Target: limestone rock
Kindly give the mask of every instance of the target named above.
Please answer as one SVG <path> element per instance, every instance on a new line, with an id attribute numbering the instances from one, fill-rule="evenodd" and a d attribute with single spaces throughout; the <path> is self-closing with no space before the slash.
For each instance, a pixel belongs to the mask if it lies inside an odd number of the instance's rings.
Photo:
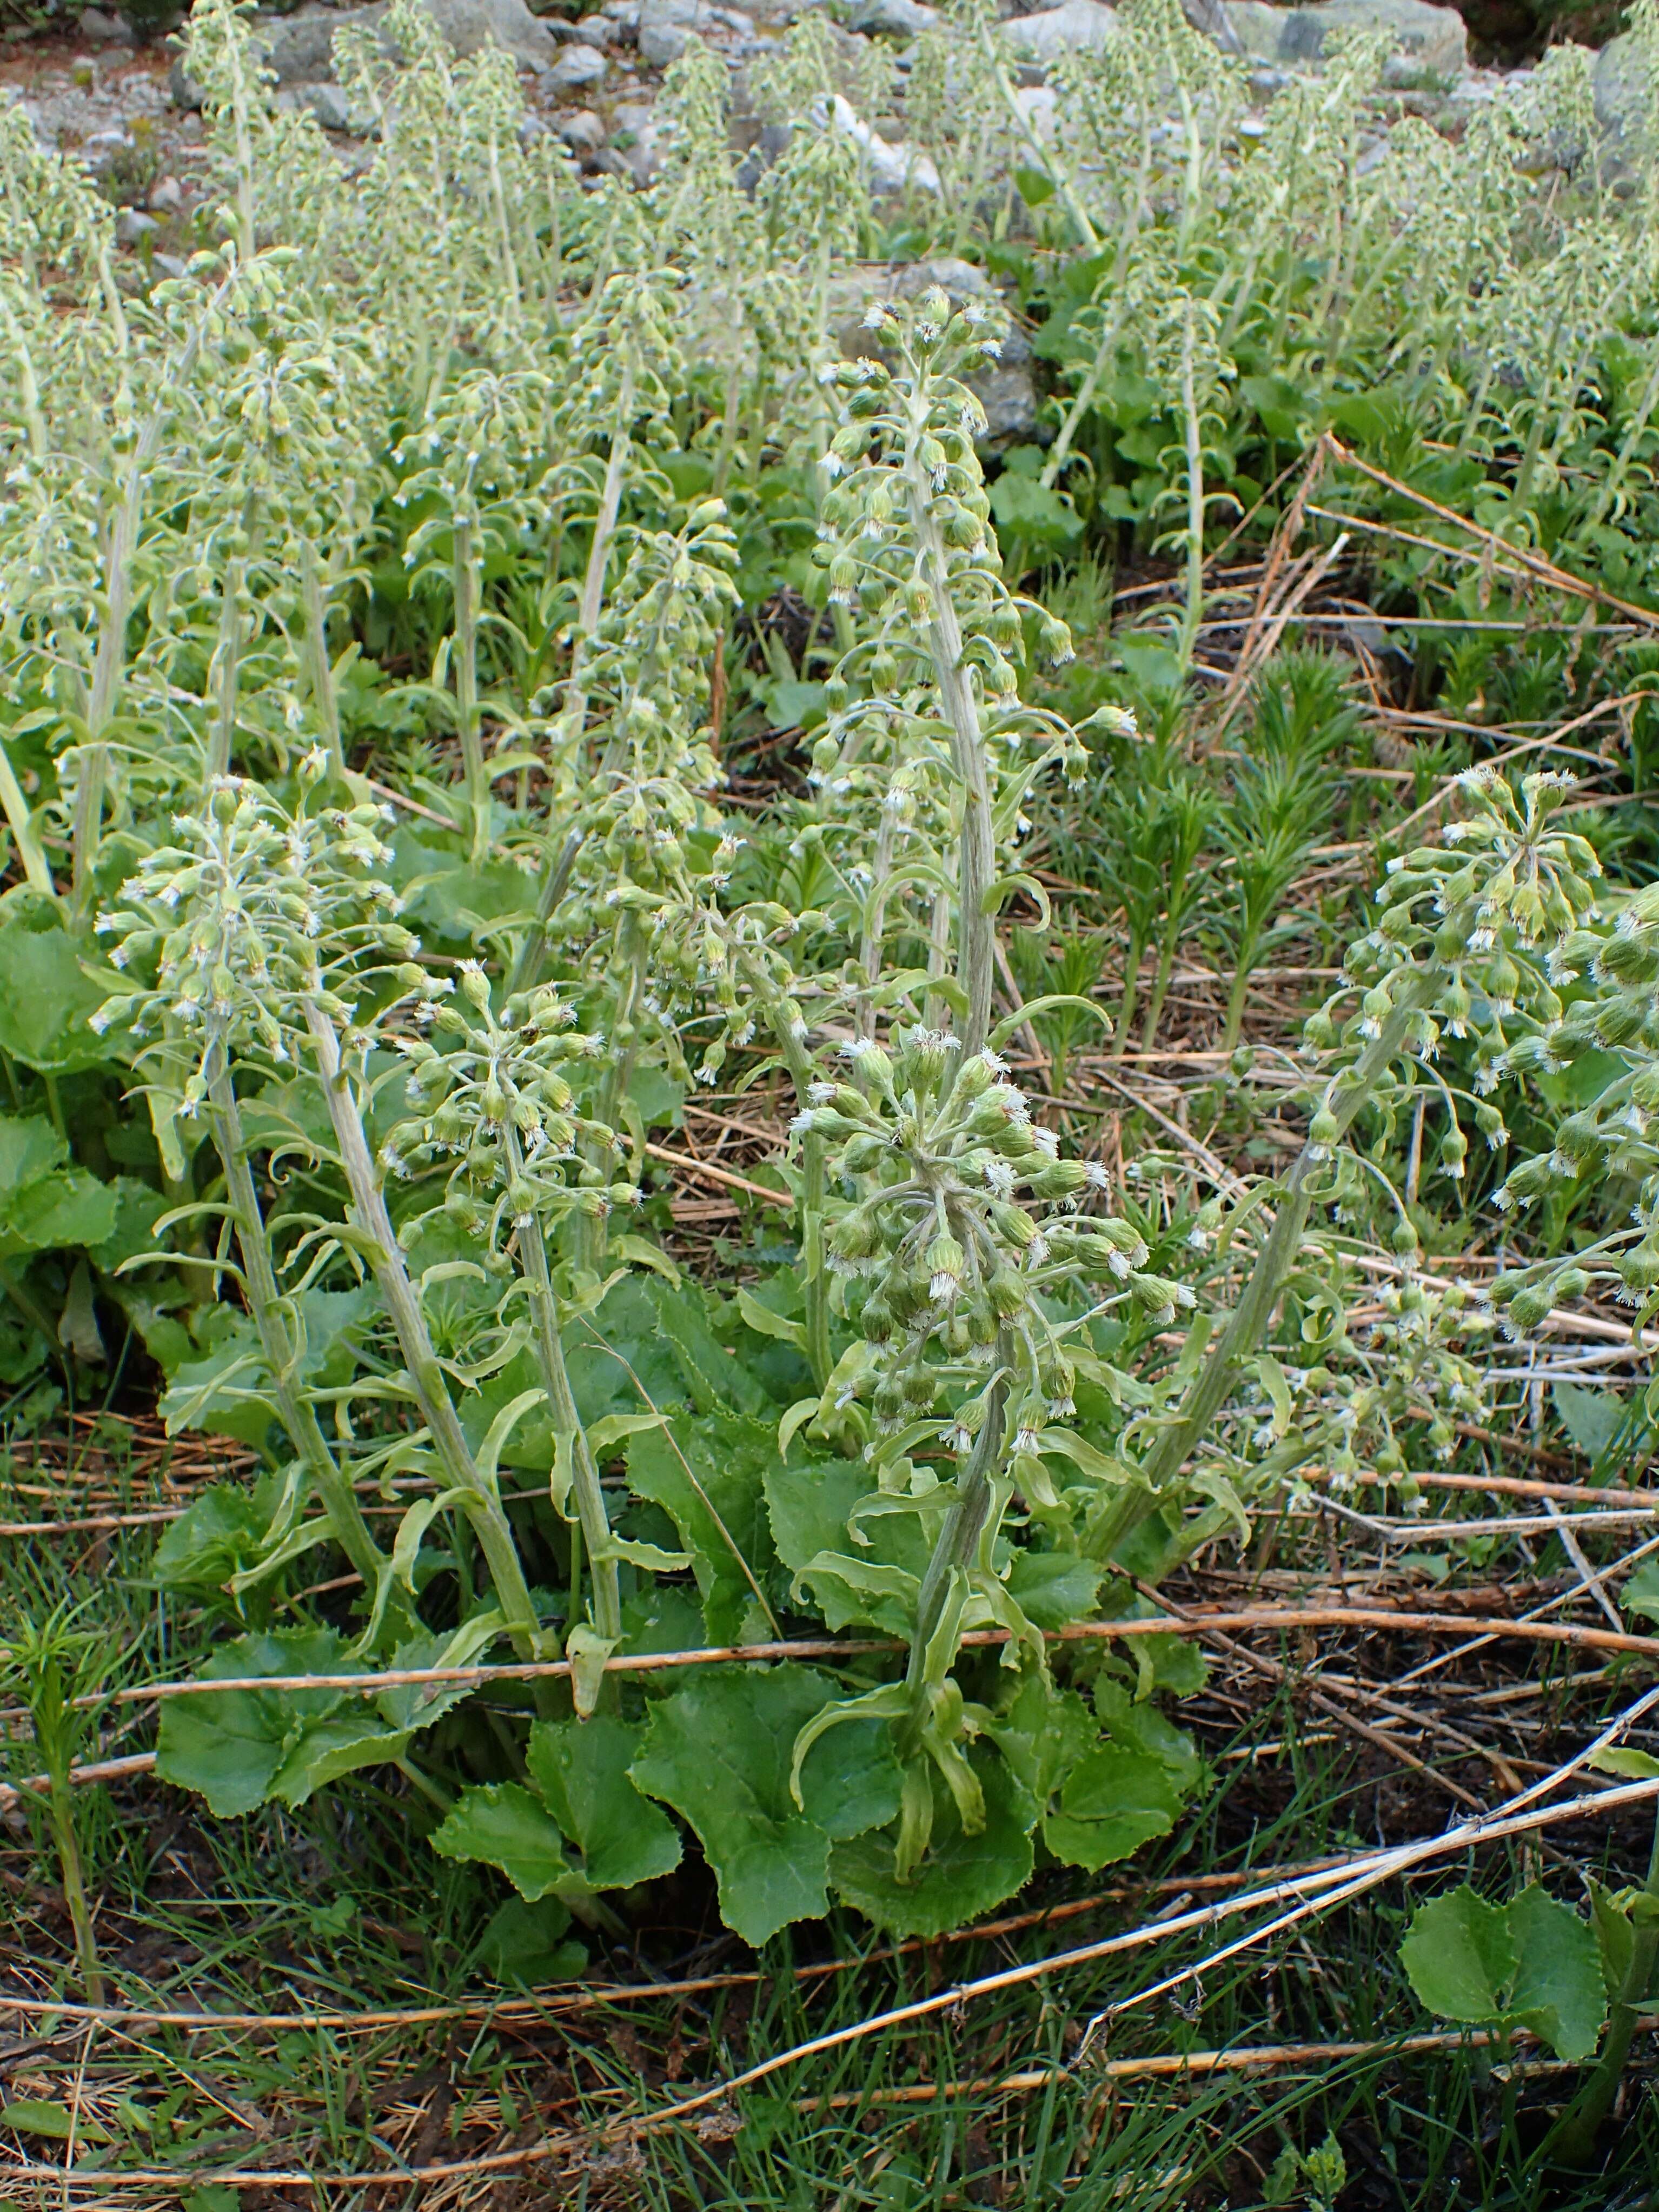
<path id="1" fill-rule="evenodd" d="M 1267 4 L 1267 0 L 1224 0 L 1227 20 L 1244 54 L 1269 64 L 1317 62 L 1329 32 L 1353 28 L 1385 31 L 1391 39 L 1393 52 L 1421 70 L 1451 78 L 1460 77 L 1468 68 L 1468 33 L 1462 17 L 1453 9 L 1430 4 L 1430 0 L 1315 0 L 1315 4 L 1287 9 Z"/>
<path id="2" fill-rule="evenodd" d="M 265 67 L 281 86 L 331 82 L 334 33 L 348 25 L 380 25 L 387 11 L 383 0 L 360 9 L 307 5 L 287 15 L 257 18 L 256 30 Z M 501 46 L 517 60 L 530 66 L 544 66 L 554 59 L 558 46 L 549 27 L 531 14 L 525 0 L 424 0 L 425 5 L 457 57 L 468 58 L 492 44 Z"/>
<path id="3" fill-rule="evenodd" d="M 817 126 L 848 137 L 860 149 L 866 173 L 872 191 L 878 194 L 916 189 L 934 196 L 942 190 L 937 167 L 927 155 L 902 145 L 892 145 L 874 131 L 842 95 L 836 94 L 830 100 L 815 103 L 811 118 Z"/>
<path id="4" fill-rule="evenodd" d="M 583 108 L 561 118 L 556 127 L 556 136 L 574 152 L 595 152 L 605 144 L 606 137 L 605 126 L 599 115 L 592 110 Z"/>
<path id="5" fill-rule="evenodd" d="M 137 44 L 135 33 L 128 24 L 118 16 L 94 6 L 82 9 L 76 26 L 79 37 L 88 44 L 103 46 L 116 45 L 132 46 Z"/>
<path id="6" fill-rule="evenodd" d="M 682 55 L 691 34 L 705 36 L 716 27 L 716 18 L 708 0 L 642 0 L 635 37 L 641 58 L 654 66 L 665 67 Z"/>
<path id="7" fill-rule="evenodd" d="M 556 91 L 583 90 L 602 83 L 608 73 L 608 65 L 605 54 L 593 46 L 580 44 L 567 46 L 550 67 L 541 73 L 544 83 Z"/>
<path id="8" fill-rule="evenodd" d="M 1612 40 L 1597 56 L 1592 76 L 1595 115 L 1606 137 L 1613 169 L 1628 171 L 1642 151 L 1644 138 L 1650 133 L 1659 138 L 1659 105 L 1650 96 L 1634 34 L 1627 33 Z"/>
<path id="9" fill-rule="evenodd" d="M 846 20 L 854 32 L 889 33 L 902 37 L 913 37 L 938 25 L 939 10 L 920 0 L 855 0 Z"/>
<path id="10" fill-rule="evenodd" d="M 1065 52 L 1077 50 L 1099 51 L 1113 43 L 1121 32 L 1115 10 L 1096 0 L 1063 0 L 1063 4 L 1012 19 L 1003 26 L 1002 36 L 1022 58 L 1043 64 L 1051 64 Z"/>
<path id="11" fill-rule="evenodd" d="M 346 134 L 352 130 L 352 119 L 346 95 L 337 84 L 329 80 L 299 83 L 285 88 L 277 94 L 278 104 L 312 113 L 324 131 Z"/>

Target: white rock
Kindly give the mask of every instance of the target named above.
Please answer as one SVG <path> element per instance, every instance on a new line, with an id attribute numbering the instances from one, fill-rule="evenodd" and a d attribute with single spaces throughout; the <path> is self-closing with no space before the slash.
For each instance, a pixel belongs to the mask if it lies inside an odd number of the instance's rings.
<path id="1" fill-rule="evenodd" d="M 1430 0 L 1314 0 L 1314 3 L 1286 9 L 1266 4 L 1266 0 L 1225 0 L 1226 16 L 1245 54 L 1273 63 L 1317 62 L 1330 32 L 1347 29 L 1377 30 L 1389 33 L 1393 54 L 1405 57 L 1425 72 L 1455 79 L 1462 76 L 1468 67 L 1468 33 L 1462 18 L 1454 9 L 1430 4 Z"/>
<path id="2" fill-rule="evenodd" d="M 811 109 L 811 119 L 819 129 L 832 131 L 852 140 L 860 149 L 868 181 L 876 192 L 898 192 L 910 188 L 936 195 L 942 190 L 937 167 L 927 155 L 904 147 L 895 147 L 879 137 L 841 94 L 819 101 Z"/>
<path id="3" fill-rule="evenodd" d="M 556 135 L 568 146 L 578 152 L 594 152 L 605 144 L 606 137 L 605 126 L 601 118 L 592 110 L 584 108 L 560 118 L 556 127 Z"/>
<path id="4" fill-rule="evenodd" d="M 596 47 L 584 44 L 567 47 L 550 68 L 541 73 L 544 82 L 557 91 L 584 89 L 601 83 L 609 72 L 605 56 Z"/>
<path id="5" fill-rule="evenodd" d="M 115 226 L 115 234 L 118 244 L 133 247 L 155 232 L 161 227 L 154 217 L 132 208 L 123 208 L 118 216 Z"/>
<path id="6" fill-rule="evenodd" d="M 635 37 L 641 58 L 653 66 L 664 67 L 682 56 L 691 34 L 705 37 L 718 25 L 714 9 L 707 0 L 642 0 Z"/>
<path id="7" fill-rule="evenodd" d="M 1018 88 L 1014 94 L 1015 105 L 1028 128 L 1042 145 L 1052 148 L 1057 139 L 1059 99 L 1054 88 L 1045 84 Z"/>
<path id="8" fill-rule="evenodd" d="M 1064 4 L 1009 21 L 1002 28 L 1002 37 L 1024 58 L 1047 64 L 1067 51 L 1099 51 L 1112 44 L 1121 33 L 1115 11 L 1097 0 L 1064 0 Z"/>
<path id="9" fill-rule="evenodd" d="M 183 190 L 179 179 L 169 175 L 161 177 L 151 188 L 148 195 L 148 204 L 152 214 L 167 214 L 177 211 L 183 203 Z"/>
<path id="10" fill-rule="evenodd" d="M 920 0 L 855 0 L 847 20 L 853 32 L 884 33 L 911 38 L 938 25 L 939 10 Z"/>
<path id="11" fill-rule="evenodd" d="M 344 134 L 351 130 L 351 116 L 345 93 L 331 81 L 298 83 L 283 89 L 276 97 L 278 106 L 295 111 L 310 112 L 325 131 Z"/>
<path id="12" fill-rule="evenodd" d="M 652 106 L 642 103 L 619 103 L 613 111 L 613 125 L 617 142 L 626 137 L 628 144 L 617 143 L 615 149 L 635 184 L 642 189 L 653 180 L 660 166 L 659 141 L 660 127 Z"/>
<path id="13" fill-rule="evenodd" d="M 88 7 L 81 12 L 76 27 L 81 37 L 89 44 L 136 46 L 137 40 L 133 31 L 125 21 L 97 7 Z"/>

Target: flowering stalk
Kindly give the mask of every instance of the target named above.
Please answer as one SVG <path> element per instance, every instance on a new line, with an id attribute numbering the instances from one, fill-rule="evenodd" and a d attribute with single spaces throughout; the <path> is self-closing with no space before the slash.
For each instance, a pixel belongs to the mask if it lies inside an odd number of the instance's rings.
<path id="1" fill-rule="evenodd" d="M 340 1469 L 325 1438 L 313 1404 L 298 1386 L 298 1358 L 275 1274 L 222 1030 L 210 1036 L 203 1068 L 215 1142 L 222 1164 L 241 1260 L 244 1292 L 257 1329 L 279 1418 L 327 1513 L 336 1537 L 372 1596 L 389 1564 L 374 1541 L 351 1483 Z"/>
<path id="2" fill-rule="evenodd" d="M 386 1203 L 352 1084 L 343 1066 L 333 1017 L 316 997 L 307 997 L 301 1007 L 318 1066 L 338 1152 L 367 1259 L 400 1346 L 412 1390 L 447 1483 L 459 1494 L 463 1510 L 479 1542 L 506 1626 L 521 1657 L 534 1658 L 541 1650 L 541 1634 L 511 1529 L 493 1482 L 486 1480 L 477 1465 L 460 1425 Z"/>

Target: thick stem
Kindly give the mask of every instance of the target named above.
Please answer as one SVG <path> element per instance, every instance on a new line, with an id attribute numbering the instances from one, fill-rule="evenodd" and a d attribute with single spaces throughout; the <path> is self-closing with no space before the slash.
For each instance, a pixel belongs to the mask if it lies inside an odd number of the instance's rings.
<path id="1" fill-rule="evenodd" d="M 1285 1177 L 1273 1225 L 1221 1337 L 1190 1386 L 1176 1419 L 1164 1430 L 1143 1466 L 1148 1488 L 1121 1492 L 1121 1506 L 1103 1520 L 1091 1546 L 1103 1558 L 1161 1505 L 1164 1492 L 1206 1433 L 1233 1385 L 1238 1364 L 1253 1352 L 1267 1331 L 1285 1282 L 1294 1268 L 1311 1203 L 1310 1183 L 1326 1154 L 1309 1145 L 1298 1155 Z M 1419 1011 L 1427 1001 L 1437 979 L 1423 974 L 1397 1003 L 1328 1103 L 1341 1134 L 1368 1098 L 1373 1087 L 1400 1050 Z"/>
<path id="2" fill-rule="evenodd" d="M 634 379 L 632 363 L 624 364 L 616 420 L 584 580 L 562 718 L 572 757 L 580 774 L 580 752 L 586 713 L 586 661 L 589 643 L 599 625 L 608 566 L 630 453 Z M 509 994 L 532 989 L 538 981 L 545 957 L 545 928 L 564 893 L 584 839 L 580 829 L 570 831 L 556 849 L 550 848 L 538 891 L 534 924 L 519 951 L 508 983 Z"/>
<path id="3" fill-rule="evenodd" d="M 556 1433 L 568 1453 L 578 1523 L 591 1562 L 593 1624 L 601 1637 L 615 1640 L 622 1634 L 621 1605 L 617 1561 L 607 1555 L 610 1529 L 599 1475 L 574 1396 L 562 1349 L 557 1304 L 541 1224 L 532 1217 L 518 1228 L 519 1249 L 531 1306 L 537 1352 Z M 508 1170 L 514 1178 L 522 1176 L 523 1162 L 516 1133 L 509 1122 L 506 1135 Z M 571 1626 L 576 1623 L 577 1572 L 573 1569 Z"/>
<path id="4" fill-rule="evenodd" d="M 243 579 L 242 562 L 234 557 L 228 563 L 223 582 L 219 640 L 214 659 L 212 682 L 216 696 L 215 718 L 207 764 L 209 784 L 230 774 L 238 702 L 240 625 L 240 598 Z"/>
<path id="5" fill-rule="evenodd" d="M 1202 441 L 1195 387 L 1194 312 L 1189 300 L 1183 319 L 1180 377 L 1185 441 L 1187 503 L 1185 602 L 1178 642 L 1180 665 L 1183 673 L 1190 668 L 1202 611 L 1204 554 L 1204 501 Z"/>
<path id="6" fill-rule="evenodd" d="M 915 450 L 921 426 L 919 422 L 906 461 L 914 526 L 933 595 L 933 611 L 927 629 L 940 697 L 952 734 L 952 750 L 963 803 L 957 878 L 957 979 L 967 1003 L 959 1033 L 963 1060 L 982 1050 L 991 1026 L 994 973 L 995 925 L 990 905 L 995 878 L 995 853 L 989 775 L 977 702 L 964 659 L 960 629 L 950 589 L 948 565 L 942 532 L 931 508 L 926 475 Z"/>
<path id="7" fill-rule="evenodd" d="M 480 1474 L 465 1438 L 389 1214 L 353 1091 L 343 1069 L 334 1024 L 321 1005 L 307 1000 L 304 1010 L 357 1225 L 371 1241 L 370 1265 L 403 1353 L 410 1382 L 447 1485 L 462 1492 L 466 1519 L 477 1534 L 504 1620 L 520 1656 L 533 1659 L 540 1650 L 539 1629 L 510 1527 L 495 1490 Z"/>
<path id="8" fill-rule="evenodd" d="M 957 1480 L 957 1497 L 947 1511 L 921 1581 L 907 1668 L 907 1686 L 915 1698 L 921 1694 L 927 1646 L 939 1624 L 953 1570 L 968 1570 L 974 1563 L 992 1501 L 992 1476 L 1000 1462 L 1004 1435 L 1006 1392 L 1006 1380 L 999 1379 L 991 1388 L 983 1422 L 967 1463 Z M 1005 1336 L 998 1349 L 1005 1369 L 1012 1363 L 1012 1348 Z"/>
<path id="9" fill-rule="evenodd" d="M 283 1304 L 249 1158 L 234 1082 L 222 1042 L 210 1045 L 206 1060 L 209 1101 L 241 1258 L 246 1293 L 270 1376 L 279 1418 L 326 1511 L 336 1536 L 372 1597 L 386 1563 L 367 1525 L 355 1491 L 331 1452 L 313 1406 L 299 1385 L 297 1354 Z"/>
<path id="10" fill-rule="evenodd" d="M 301 539 L 301 562 L 307 629 L 307 677 L 313 708 L 333 775 L 343 777 L 345 765 L 336 693 L 327 640 L 327 613 L 319 566 L 315 551 L 307 540 Z"/>
<path id="11" fill-rule="evenodd" d="M 488 854 L 490 811 L 489 781 L 483 755 L 477 697 L 477 671 L 478 586 L 472 526 L 459 520 L 453 528 L 452 574 L 454 616 L 454 654 L 457 725 L 461 750 L 466 805 L 471 828 L 471 860 L 476 866 Z"/>

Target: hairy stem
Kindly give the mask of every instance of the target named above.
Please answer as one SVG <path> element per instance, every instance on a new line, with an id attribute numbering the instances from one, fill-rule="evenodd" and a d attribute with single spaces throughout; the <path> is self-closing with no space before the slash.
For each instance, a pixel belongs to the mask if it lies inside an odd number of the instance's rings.
<path id="1" fill-rule="evenodd" d="M 977 699 L 963 654 L 961 633 L 950 589 L 948 562 L 940 526 L 932 510 L 927 477 L 916 451 L 927 416 L 923 400 L 906 451 L 905 472 L 909 485 L 911 520 L 934 604 L 927 629 L 938 688 L 952 736 L 952 753 L 963 797 L 957 883 L 957 978 L 967 1004 L 959 1032 L 963 1060 L 982 1050 L 990 1029 L 994 975 L 994 918 L 990 907 L 995 877 L 995 854 L 989 775 Z"/>
<path id="2" fill-rule="evenodd" d="M 478 580 L 471 524 L 457 521 L 453 532 L 452 572 L 454 614 L 454 655 L 457 727 L 461 749 L 466 810 L 471 824 L 471 857 L 475 866 L 485 859 L 489 848 L 490 805 L 489 780 L 483 754 L 477 694 Z"/>
<path id="3" fill-rule="evenodd" d="M 1285 1177 L 1274 1224 L 1220 1339 L 1192 1382 L 1176 1419 L 1165 1428 L 1143 1464 L 1147 1488 L 1122 1492 L 1121 1505 L 1103 1520 L 1091 1544 L 1103 1558 L 1159 1507 L 1165 1490 L 1200 1443 L 1232 1389 L 1239 1363 L 1253 1352 L 1267 1332 L 1285 1283 L 1295 1266 L 1311 1204 L 1310 1183 L 1325 1155 L 1306 1145 Z M 1381 1030 L 1334 1090 L 1328 1103 L 1341 1132 L 1346 1130 L 1401 1048 L 1418 1012 L 1432 993 L 1436 978 L 1427 972 L 1419 975 L 1382 1023 Z"/>
<path id="4" fill-rule="evenodd" d="M 337 777 L 344 775 L 345 765 L 336 693 L 327 640 L 327 612 L 319 565 L 314 548 L 302 538 L 300 557 L 307 629 L 306 653 L 307 678 L 313 708 L 332 773 Z"/>
<path id="5" fill-rule="evenodd" d="M 536 1349 L 556 1438 L 568 1463 L 578 1524 L 590 1560 L 594 1627 L 602 1637 L 615 1640 L 623 1632 L 617 1565 L 609 1554 L 610 1526 L 598 1469 L 574 1399 L 563 1352 L 557 1303 L 541 1224 L 532 1216 L 519 1225 L 518 1243 L 534 1328 Z M 516 1131 L 509 1122 L 505 1129 L 508 1171 L 515 1178 L 523 1176 L 523 1160 Z M 573 1566 L 571 1625 L 575 1624 L 578 1572 Z"/>
<path id="6" fill-rule="evenodd" d="M 258 1332 L 279 1418 L 328 1515 L 334 1534 L 372 1595 L 387 1562 L 373 1539 L 354 1489 L 334 1460 L 312 1404 L 300 1385 L 297 1353 L 274 1270 L 230 1067 L 222 1040 L 209 1047 L 206 1070 L 213 1133 L 223 1170 L 241 1261 L 246 1297 Z"/>
<path id="7" fill-rule="evenodd" d="M 331 1018 L 320 1004 L 310 1000 L 304 1009 L 357 1226 L 370 1241 L 370 1265 L 401 1348 L 410 1385 L 447 1485 L 462 1493 L 466 1520 L 477 1535 L 505 1622 L 519 1654 L 527 1659 L 538 1656 L 541 1636 L 509 1523 L 495 1488 L 479 1471 L 462 1430 L 389 1213 L 351 1085 L 342 1066 L 338 1040 Z"/>

